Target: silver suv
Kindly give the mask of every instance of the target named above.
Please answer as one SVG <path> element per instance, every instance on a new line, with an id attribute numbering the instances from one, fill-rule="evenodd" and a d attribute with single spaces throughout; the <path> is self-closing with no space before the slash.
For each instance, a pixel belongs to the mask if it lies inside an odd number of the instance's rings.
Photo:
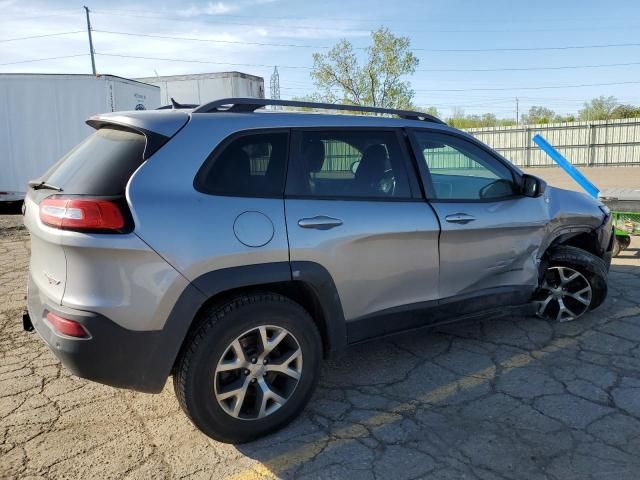
<path id="1" fill-rule="evenodd" d="M 606 296 L 612 234 L 610 214 L 604 205 L 584 194 L 548 187 L 541 179 L 525 174 L 484 144 L 424 113 L 362 107 L 234 98 L 195 107 L 96 115 L 86 122 L 97 130 L 30 186 L 24 218 L 32 243 L 25 329 L 35 329 L 67 368 L 76 375 L 113 386 L 159 393 L 170 375 L 181 406 L 200 431 L 222 442 L 244 442 L 278 429 L 297 416 L 311 396 L 319 376 L 321 360 L 353 344 L 400 331 L 520 309 L 560 322 L 573 320 L 601 304 Z M 325 115 L 256 109 L 273 104 L 333 110 Z M 336 110 L 357 111 L 361 115 L 337 115 Z"/>

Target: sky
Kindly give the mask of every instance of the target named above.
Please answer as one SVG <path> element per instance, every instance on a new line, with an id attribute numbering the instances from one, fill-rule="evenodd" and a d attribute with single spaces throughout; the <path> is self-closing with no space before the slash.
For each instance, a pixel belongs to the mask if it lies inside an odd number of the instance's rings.
<path id="1" fill-rule="evenodd" d="M 640 2 L 628 0 L 595 1 L 591 0 L 426 0 L 422 1 L 334 0 L 313 1 L 291 0 L 234 0 L 175 2 L 160 0 L 86 0 L 90 9 L 97 73 L 134 77 L 228 71 L 240 71 L 264 77 L 266 94 L 275 64 L 279 67 L 281 99 L 311 94 L 315 90 L 310 76 L 313 52 L 325 52 L 343 37 L 352 43 L 360 56 L 370 43 L 370 32 L 384 25 L 396 35 L 407 36 L 420 63 L 414 75 L 407 77 L 415 91 L 414 103 L 418 106 L 436 106 L 445 119 L 456 108 L 468 114 L 491 112 L 502 118 L 516 118 L 516 97 L 522 114 L 533 105 L 544 105 L 562 114 L 578 112 L 585 101 L 600 95 L 614 96 L 622 103 L 640 104 Z M 84 4 L 71 1 L 0 0 L 0 72 L 59 73 L 91 73 Z"/>

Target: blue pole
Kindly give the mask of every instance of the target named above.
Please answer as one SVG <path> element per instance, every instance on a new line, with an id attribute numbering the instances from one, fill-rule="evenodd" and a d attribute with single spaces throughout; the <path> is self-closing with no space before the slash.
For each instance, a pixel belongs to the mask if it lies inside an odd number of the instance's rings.
<path id="1" fill-rule="evenodd" d="M 575 167 L 538 133 L 533 137 L 533 141 L 561 167 L 590 195 L 595 198 L 598 198 L 599 189 L 594 185 Z"/>

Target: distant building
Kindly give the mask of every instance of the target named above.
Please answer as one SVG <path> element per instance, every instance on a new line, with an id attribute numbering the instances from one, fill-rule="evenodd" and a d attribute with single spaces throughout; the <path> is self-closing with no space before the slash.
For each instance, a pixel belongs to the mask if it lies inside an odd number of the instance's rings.
<path id="1" fill-rule="evenodd" d="M 165 76 L 139 78 L 136 80 L 160 87 L 160 100 L 163 105 L 170 105 L 172 96 L 178 103 L 191 104 L 200 104 L 221 98 L 236 97 L 264 98 L 264 78 L 240 72 L 218 72 L 200 74 Z"/>

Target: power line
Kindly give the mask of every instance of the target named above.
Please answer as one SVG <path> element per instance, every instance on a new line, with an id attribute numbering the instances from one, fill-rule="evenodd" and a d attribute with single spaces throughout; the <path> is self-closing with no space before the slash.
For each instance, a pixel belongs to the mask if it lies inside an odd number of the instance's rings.
<path id="1" fill-rule="evenodd" d="M 99 33 L 103 33 L 117 35 L 122 35 L 140 37 L 144 37 L 175 40 L 205 42 L 229 44 L 251 45 L 264 46 L 286 47 L 303 48 L 322 48 L 324 49 L 332 47 L 325 46 L 290 44 L 274 43 L 252 42 L 239 41 L 223 40 L 202 38 L 170 36 L 162 35 L 112 31 L 94 29 L 93 31 Z"/>
<path id="2" fill-rule="evenodd" d="M 206 18 L 207 23 L 223 23 L 229 25 L 261 27 L 269 26 L 262 21 L 258 23 L 244 23 L 230 22 L 224 18 L 241 18 L 255 19 L 256 15 L 248 15 L 214 14 L 200 13 L 196 15 L 182 15 L 178 12 L 169 12 L 157 14 L 150 14 L 146 11 L 136 10 L 98 10 L 93 12 L 97 14 L 116 16 L 125 16 L 185 22 L 195 22 Z M 428 32 L 439 33 L 495 33 L 554 32 L 608 30 L 620 30 L 620 24 L 603 27 L 601 24 L 595 25 L 591 23 L 583 28 L 573 28 L 564 26 L 559 28 L 521 29 L 434 29 L 430 28 Z M 419 23 L 423 25 L 429 22 L 423 20 L 412 22 L 404 20 L 396 20 L 382 19 L 378 21 L 368 19 L 368 22 L 376 26 L 363 26 L 356 29 L 361 30 L 377 29 L 381 24 L 406 23 Z M 308 24 L 303 25 L 287 23 L 286 27 L 316 30 L 353 31 L 355 28 L 325 27 L 319 27 Z M 261 16 L 260 19 L 265 19 L 282 21 L 299 20 L 298 17 Z M 349 21 L 361 21 L 361 18 L 351 17 L 323 17 L 322 20 Z M 407 33 L 416 32 L 424 32 L 424 28 L 417 30 L 402 30 Z M 433 23 L 448 23 L 442 20 L 433 20 Z M 548 20 L 541 21 L 544 25 L 549 24 Z M 456 21 L 451 23 L 459 24 L 466 22 Z M 471 23 L 488 23 L 484 21 Z M 282 25 L 270 25 L 277 27 L 282 27 Z M 524 23 L 530 24 L 531 20 Z"/>
<path id="3" fill-rule="evenodd" d="M 418 72 L 488 72 L 509 71 L 534 71 L 575 69 L 592 68 L 604 68 L 640 65 L 640 62 L 627 62 L 623 63 L 598 64 L 582 65 L 574 65 L 539 67 L 509 67 L 487 68 L 442 69 L 437 68 L 429 69 L 417 69 Z M 178 40 L 232 44 L 252 45 L 286 47 L 309 48 L 330 48 L 323 46 L 253 42 L 232 41 L 186 37 L 182 37 L 148 34 L 142 34 L 130 32 L 119 32 L 93 29 L 92 32 L 131 36 Z M 1 39 L 0 42 L 8 42 L 21 40 L 85 33 L 82 31 L 70 31 L 24 37 L 19 37 L 8 39 Z M 264 65 L 246 64 L 232 64 L 234 65 L 257 66 L 262 66 Z M 296 67 L 290 66 L 285 66 L 285 68 L 312 68 L 300 66 Z M 628 45 L 640 45 L 640 44 L 625 44 Z M 215 62 L 205 62 L 208 63 L 217 63 Z M 576 46 L 571 48 L 580 48 Z"/>
<path id="4" fill-rule="evenodd" d="M 182 59 L 168 58 L 152 57 L 129 55 L 96 52 L 95 55 L 104 56 L 127 58 L 162 61 L 205 64 L 238 66 L 261 67 L 271 68 L 275 66 L 272 64 L 258 64 L 240 63 L 218 62 L 195 60 Z M 311 70 L 311 67 L 282 65 L 278 64 L 278 68 L 297 69 L 306 69 Z"/>
<path id="5" fill-rule="evenodd" d="M 491 23 L 491 21 L 479 20 L 451 20 L 435 19 L 431 20 L 427 18 L 418 20 L 393 20 L 383 19 L 388 23 L 414 23 L 423 24 L 431 22 L 438 23 L 454 23 L 458 24 L 463 23 Z M 199 16 L 223 17 L 246 18 L 256 18 L 256 15 L 243 15 L 224 13 L 208 13 L 204 12 L 196 14 Z M 574 17 L 562 19 L 558 18 L 552 19 L 557 22 L 578 21 L 590 22 L 599 21 L 602 19 L 589 18 L 577 19 Z M 122 9 L 118 8 L 110 10 L 110 12 L 142 14 L 149 12 L 146 10 Z M 354 20 L 358 21 L 362 19 L 362 16 L 350 17 L 346 16 L 334 17 L 324 17 L 323 15 L 322 19 L 331 20 Z M 295 20 L 299 17 L 274 16 L 260 15 L 261 19 Z M 173 11 L 166 11 L 156 14 L 164 16 L 170 14 L 175 15 L 180 13 Z M 540 19 L 539 21 L 546 24 L 550 21 L 547 19 Z M 367 20 L 378 23 L 384 20 L 375 20 L 367 19 Z M 529 20 L 524 20 L 519 23 L 530 23 Z M 500 20 L 493 23 L 502 23 Z M 536 22 L 535 19 L 531 21 Z"/>
<path id="6" fill-rule="evenodd" d="M 550 47 L 505 47 L 491 48 L 469 49 L 437 49 L 414 47 L 410 48 L 415 51 L 442 52 L 454 53 L 457 52 L 482 52 L 505 51 L 535 51 L 558 50 L 605 48 L 632 47 L 640 46 L 640 43 L 620 43 L 616 44 L 599 44 L 558 46 Z M 138 37 L 144 37 L 177 40 L 232 44 L 284 47 L 329 49 L 333 47 L 324 45 L 294 44 L 259 42 L 250 42 L 187 37 L 136 33 L 132 32 L 128 32 L 104 30 L 93 30 L 96 32 L 117 35 L 122 35 Z M 482 69 L 472 70 L 451 70 L 454 71 L 485 71 Z M 365 50 L 369 47 L 354 47 L 354 49 L 361 50 Z M 434 70 L 424 70 L 427 71 L 436 71 Z"/>
<path id="7" fill-rule="evenodd" d="M 485 52 L 508 51 L 537 51 L 560 50 L 582 49 L 603 48 L 628 47 L 640 46 L 640 43 L 619 43 L 617 44 L 601 44 L 579 45 L 560 46 L 552 47 L 507 47 L 489 48 L 467 49 L 438 49 L 416 48 L 412 48 L 412 50 L 422 51 L 456 53 L 457 52 Z"/>
<path id="8" fill-rule="evenodd" d="M 83 33 L 81 29 L 80 31 L 76 31 L 62 32 L 46 34 L 36 35 L 31 36 L 19 37 L 4 39 L 0 39 L 0 43 L 16 41 L 32 39 L 47 37 L 51 37 Z"/>
<path id="9" fill-rule="evenodd" d="M 3 19 L 15 19 L 14 21 L 32 20 L 37 19 L 56 17 L 64 16 L 68 16 L 77 14 L 81 11 L 76 8 L 71 9 L 55 9 L 50 11 L 67 11 L 64 13 L 53 13 L 42 15 L 32 15 L 22 16 L 26 14 L 13 14 L 3 15 Z"/>
<path id="10" fill-rule="evenodd" d="M 640 62 L 628 62 L 626 63 L 598 64 L 584 65 L 551 66 L 547 67 L 509 67 L 487 68 L 450 69 L 418 69 L 415 71 L 426 72 L 487 72 L 510 71 L 524 71 L 547 70 L 581 69 L 586 68 L 602 68 L 626 66 L 640 65 Z"/>
<path id="11" fill-rule="evenodd" d="M 415 89 L 416 92 L 457 92 L 480 91 L 497 91 L 520 90 L 538 90 L 551 89 L 574 88 L 597 86 L 606 86 L 636 84 L 640 84 L 640 81 L 626 81 L 622 82 L 612 82 L 584 84 L 560 85 L 553 85 L 530 87 L 486 87 L 462 89 Z M 266 64 L 256 64 L 217 62 L 195 60 L 168 58 L 152 57 L 129 55 L 96 52 L 97 55 L 126 58 L 132 58 L 148 60 L 181 62 L 205 64 L 227 65 L 242 66 L 265 67 L 271 68 L 274 65 Z M 279 65 L 280 68 L 304 69 L 311 69 L 311 67 L 295 66 L 287 66 Z"/>
<path id="12" fill-rule="evenodd" d="M 535 87 L 485 87 L 479 88 L 457 89 L 417 89 L 414 91 L 427 92 L 456 92 L 479 91 L 498 91 L 521 90 L 538 90 L 551 89 L 576 88 L 598 86 L 610 86 L 617 85 L 640 84 L 640 81 L 625 81 L 623 82 L 616 82 L 600 83 L 584 84 L 562 85 L 539 86 Z"/>
<path id="13" fill-rule="evenodd" d="M 640 65 L 640 62 L 626 62 L 624 63 L 596 64 L 582 65 L 549 66 L 537 67 L 508 67 L 486 68 L 441 69 L 440 68 L 426 69 L 416 69 L 416 72 L 453 72 L 457 73 L 468 72 L 488 72 L 511 71 L 535 71 L 554 70 L 575 69 L 604 68 Z"/>
<path id="14" fill-rule="evenodd" d="M 33 59 L 5 63 L 1 63 L 0 66 L 4 66 L 11 65 L 27 63 L 38 62 L 44 61 L 61 59 L 79 57 L 89 55 L 85 53 L 86 54 L 81 54 L 69 55 L 53 57 Z"/>

